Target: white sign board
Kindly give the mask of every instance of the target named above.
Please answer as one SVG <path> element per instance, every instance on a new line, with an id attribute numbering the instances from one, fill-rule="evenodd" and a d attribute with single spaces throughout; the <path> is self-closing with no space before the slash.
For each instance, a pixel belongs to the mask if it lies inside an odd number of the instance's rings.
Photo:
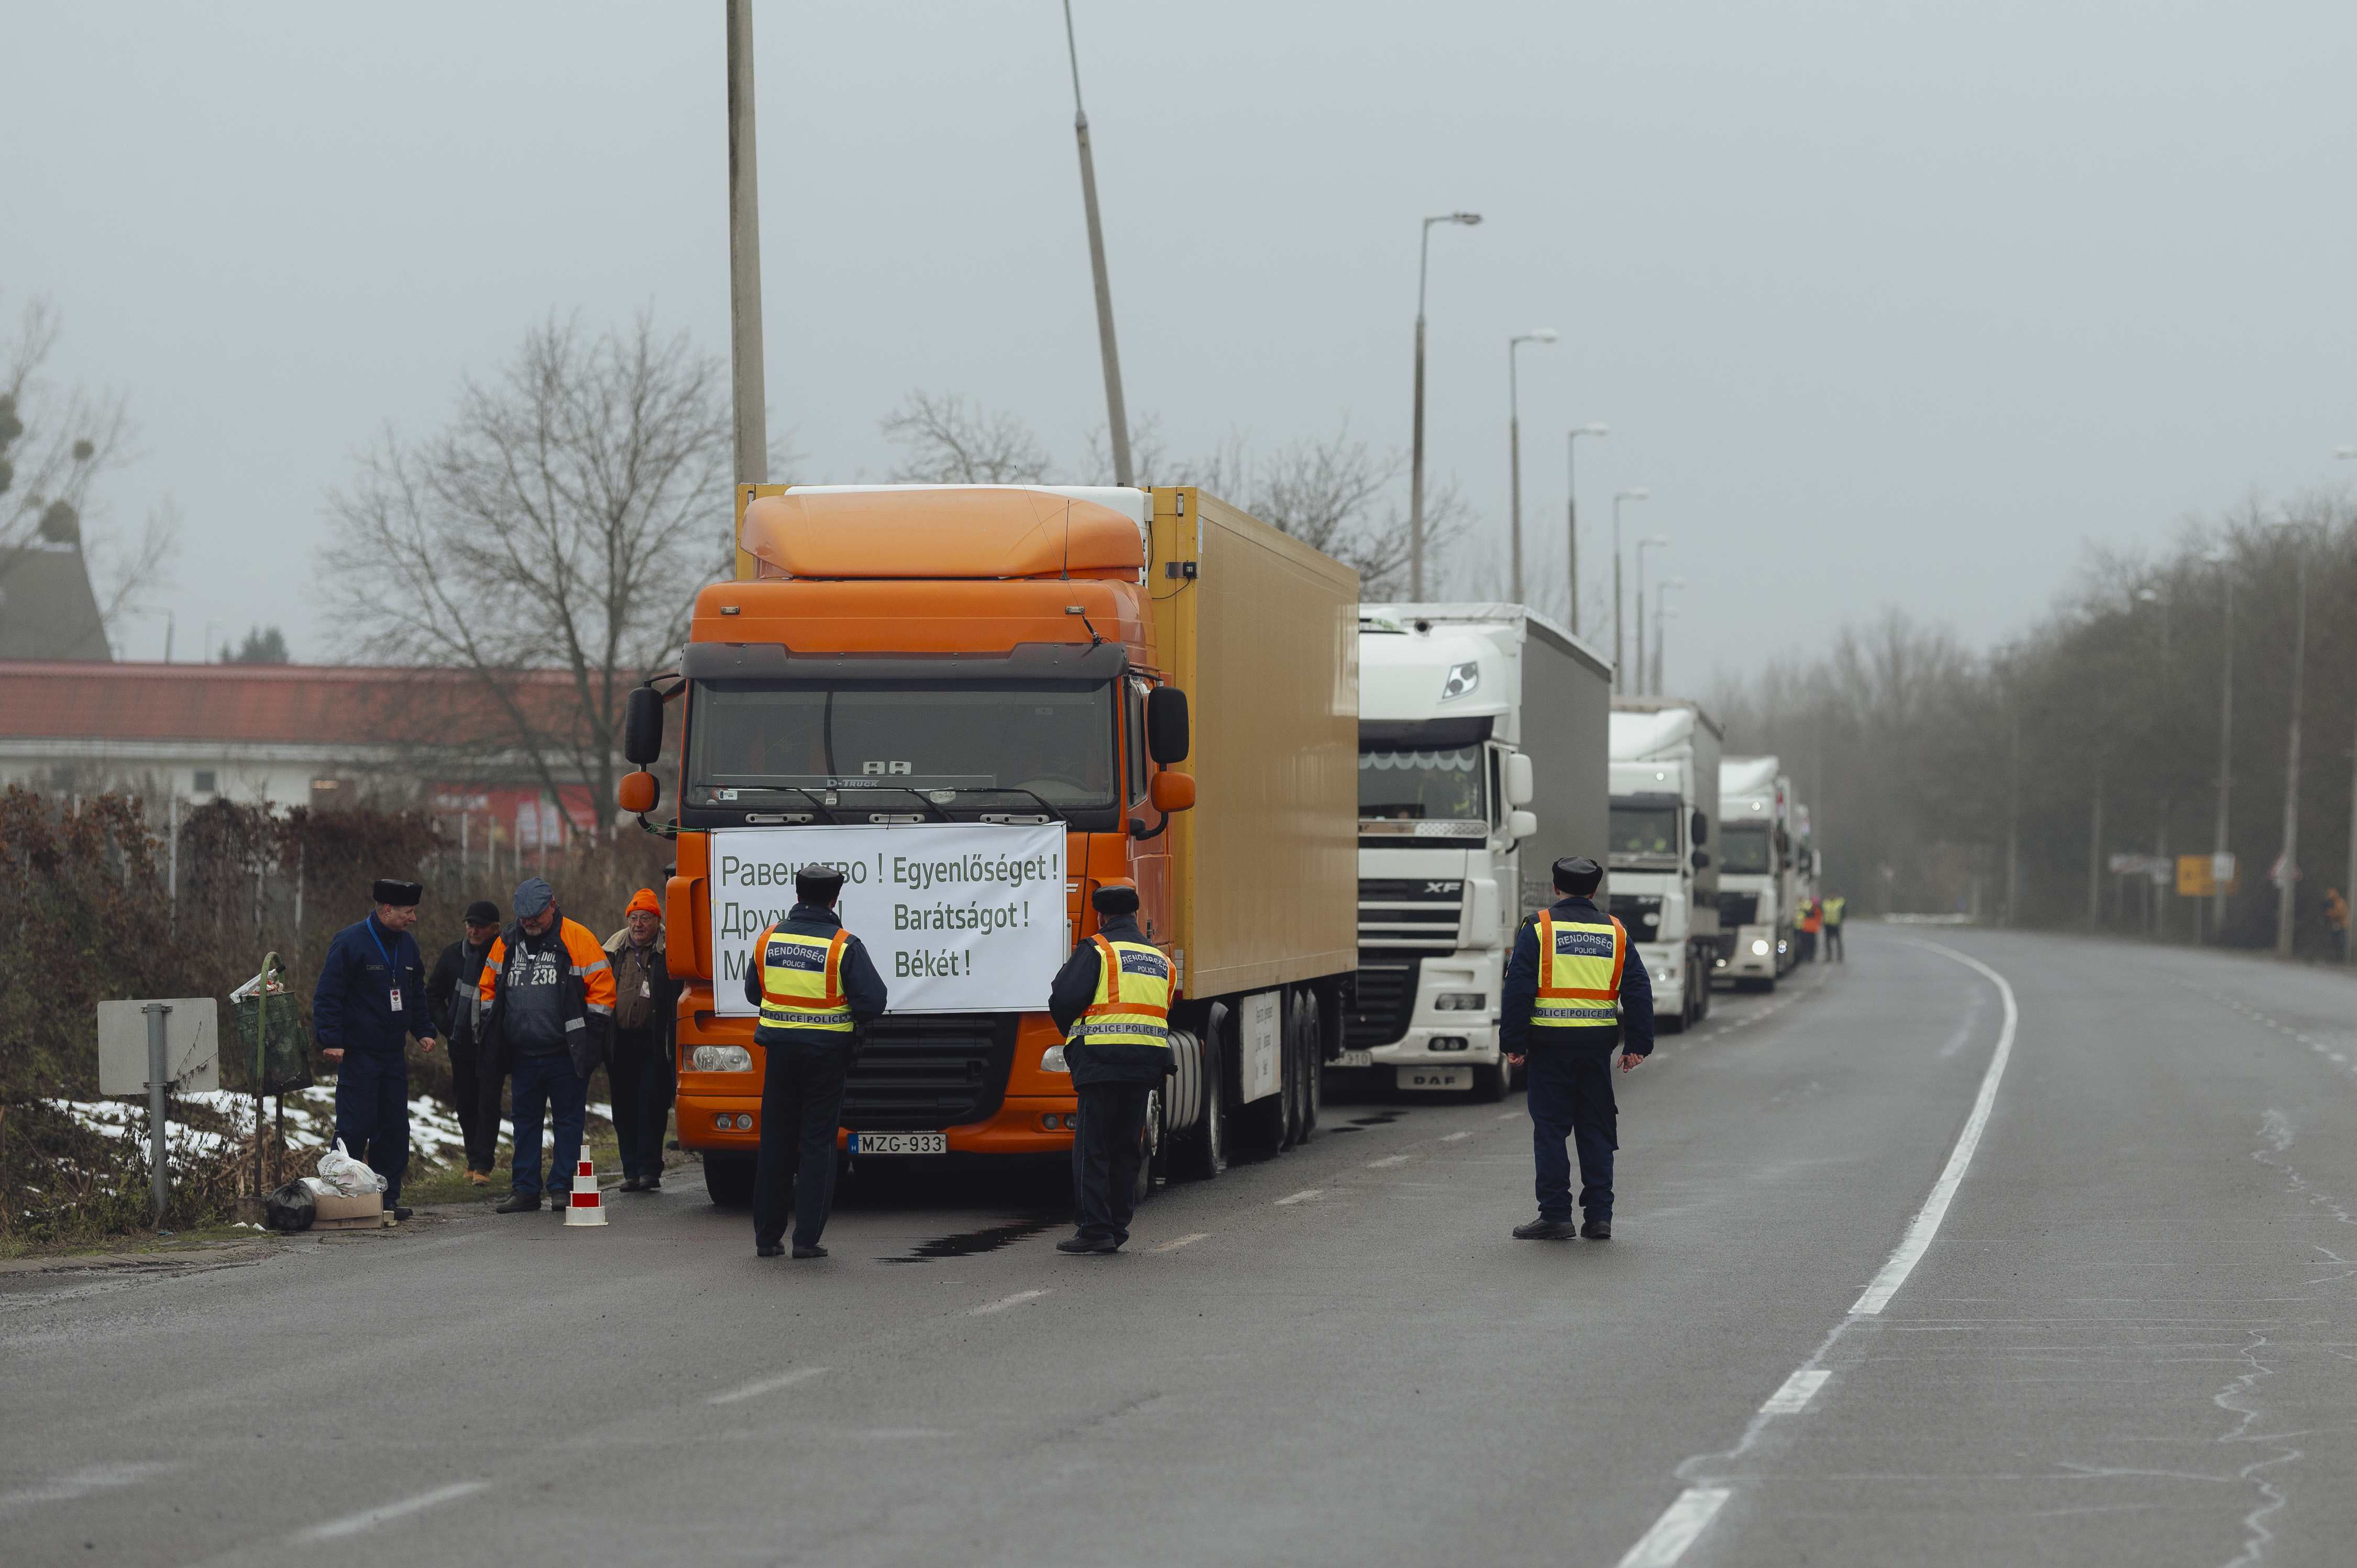
<path id="1" fill-rule="evenodd" d="M 100 1093 L 108 1098 L 146 1100 L 150 1071 L 147 1003 L 138 1000 L 100 1001 L 98 1010 Z M 178 1091 L 207 1091 L 218 1089 L 219 1003 L 214 997 L 157 1000 L 171 1009 L 165 1016 L 167 1070 Z"/>
<path id="2" fill-rule="evenodd" d="M 1241 1047 L 1240 1079 L 1243 1101 L 1249 1102 L 1277 1093 L 1281 1087 L 1279 1077 L 1282 993 L 1271 991 L 1243 997 L 1238 1028 Z"/>
<path id="3" fill-rule="evenodd" d="M 714 946 L 716 1010 L 724 1016 L 753 1016 L 759 1008 L 745 998 L 743 981 L 755 937 L 791 909 L 794 869 L 813 862 L 835 866 L 846 877 L 837 911 L 846 929 L 862 940 L 886 986 L 892 1013 L 1044 1010 L 1055 972 L 1066 958 L 1066 830 L 1049 824 L 927 823 L 889 826 L 813 825 L 720 830 L 711 833 L 707 883 Z"/>

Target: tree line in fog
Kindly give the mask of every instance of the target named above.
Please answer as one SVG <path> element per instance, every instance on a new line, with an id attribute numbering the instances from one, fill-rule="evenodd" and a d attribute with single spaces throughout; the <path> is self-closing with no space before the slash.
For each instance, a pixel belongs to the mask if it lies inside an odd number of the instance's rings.
<path id="1" fill-rule="evenodd" d="M 1825 855 L 1827 885 L 1868 911 L 1968 913 L 2011 924 L 2128 931 L 2261 948 L 2277 940 L 2277 893 L 2267 875 L 2285 848 L 2294 714 L 2299 725 L 2293 935 L 2298 951 L 2319 955 L 2330 947 L 2321 910 L 2328 887 L 2348 893 L 2357 720 L 2357 512 L 2343 495 L 2318 495 L 2279 507 L 2255 505 L 2190 526 L 2169 551 L 2093 555 L 2075 589 L 2028 636 L 1982 653 L 1896 609 L 1842 630 L 1825 653 L 1783 659 L 1710 702 L 1727 723 L 1729 753 L 1773 752 L 1786 759 Z M 2223 744 L 2228 850 L 2238 857 L 2239 887 L 2214 929 L 2208 900 L 2178 895 L 2172 862 L 2215 848 Z"/>

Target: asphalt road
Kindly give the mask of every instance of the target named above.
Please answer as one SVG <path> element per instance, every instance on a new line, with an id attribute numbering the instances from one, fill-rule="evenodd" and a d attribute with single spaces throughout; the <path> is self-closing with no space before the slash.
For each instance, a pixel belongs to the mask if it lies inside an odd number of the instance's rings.
<path id="1" fill-rule="evenodd" d="M 0 1286 L 0 1557 L 12 1563 L 705 1563 L 1128 1564 L 2338 1564 L 2357 1558 L 2357 983 L 2247 959 L 1975 931 L 1856 927 L 1846 966 L 1807 969 L 1773 997 L 1720 995 L 1711 1021 L 1622 1080 L 1621 1205 L 1611 1243 L 1519 1243 L 1506 1232 L 1532 1214 L 1527 1124 L 1514 1105 L 1335 1105 L 1307 1148 L 1153 1198 L 1125 1256 L 1060 1256 L 1063 1199 L 1052 1180 L 869 1183 L 837 1213 L 825 1262 L 756 1261 L 747 1217 L 711 1209 L 692 1177 L 652 1197 L 616 1196 L 604 1230 L 490 1215 L 356 1238 L 300 1240 L 264 1262 L 158 1276 L 13 1276 Z"/>

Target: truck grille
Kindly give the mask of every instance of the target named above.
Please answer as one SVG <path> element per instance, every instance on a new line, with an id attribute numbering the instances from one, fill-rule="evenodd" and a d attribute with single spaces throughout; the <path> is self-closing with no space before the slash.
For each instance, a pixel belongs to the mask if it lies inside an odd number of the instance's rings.
<path id="1" fill-rule="evenodd" d="M 1456 949 L 1466 886 L 1461 878 L 1361 878 L 1359 883 L 1359 947 L 1406 948 L 1415 951 L 1451 951 Z"/>
<path id="2" fill-rule="evenodd" d="M 1739 926 L 1756 923 L 1759 899 L 1757 892 L 1723 892 L 1718 895 L 1717 907 L 1722 926 Z"/>
<path id="3" fill-rule="evenodd" d="M 1393 1044 L 1405 1036 L 1417 987 L 1420 959 L 1412 955 L 1367 954 L 1362 951 L 1363 965 L 1356 972 L 1355 998 L 1344 1016 L 1344 1043 L 1349 1048 L 1362 1049 Z"/>
<path id="4" fill-rule="evenodd" d="M 1013 1057 L 1017 1015 L 888 1015 L 866 1025 L 866 1045 L 848 1071 L 841 1122 L 850 1129 L 883 1131 L 940 1130 L 985 1120 L 996 1112 L 1002 1102 Z"/>

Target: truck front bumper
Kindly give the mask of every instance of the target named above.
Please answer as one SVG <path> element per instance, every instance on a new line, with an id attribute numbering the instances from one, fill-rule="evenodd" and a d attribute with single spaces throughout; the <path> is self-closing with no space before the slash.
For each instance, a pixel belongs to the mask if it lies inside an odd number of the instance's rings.
<path id="1" fill-rule="evenodd" d="M 944 1129 L 949 1152 L 956 1154 L 997 1155 L 1042 1155 L 1069 1153 L 1074 1137 L 1068 1122 L 1078 1111 L 1076 1095 L 1006 1098 L 994 1115 L 976 1123 Z M 760 1095 L 719 1095 L 681 1091 L 675 1106 L 682 1149 L 714 1154 L 750 1155 L 758 1152 L 761 1125 Z M 848 1130 L 838 1129 L 837 1148 L 845 1146 Z"/>
<path id="2" fill-rule="evenodd" d="M 1749 979 L 1771 979 L 1781 972 L 1781 955 L 1776 951 L 1774 929 L 1763 926 L 1746 926 L 1738 929 L 1732 957 L 1716 960 L 1715 972 L 1717 978 Z"/>

